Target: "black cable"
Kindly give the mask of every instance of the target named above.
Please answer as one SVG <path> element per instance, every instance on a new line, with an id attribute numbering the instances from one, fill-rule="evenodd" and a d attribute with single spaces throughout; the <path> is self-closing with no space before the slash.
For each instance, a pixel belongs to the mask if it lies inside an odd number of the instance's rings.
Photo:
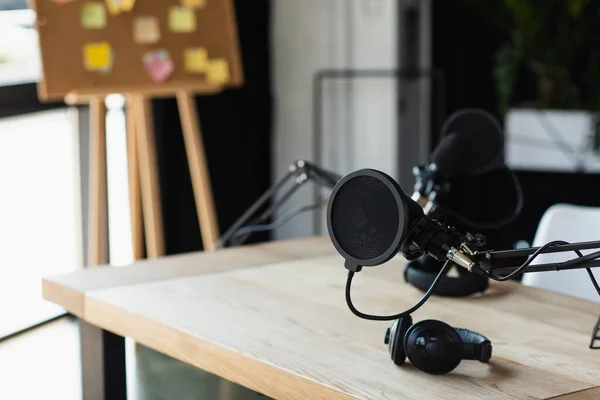
<path id="1" fill-rule="evenodd" d="M 578 252 L 579 258 L 562 263 L 563 266 L 578 265 L 588 261 L 597 260 L 600 256 L 600 251 L 597 251 L 584 256 L 579 253 Z"/>
<path id="2" fill-rule="evenodd" d="M 515 276 L 520 273 L 528 266 L 532 263 L 534 259 L 546 249 L 554 246 L 571 244 L 565 241 L 553 241 L 542 246 L 535 251 L 528 260 L 527 260 L 513 272 L 504 276 L 499 276 L 495 275 L 490 272 L 486 272 L 486 275 L 490 278 L 497 281 L 505 281 L 511 279 Z M 572 251 L 580 258 L 566 262 L 570 265 L 575 265 L 600 257 L 600 252 L 595 252 L 584 256 L 581 251 L 576 249 Z M 600 296 L 600 288 L 590 268 L 585 268 L 592 283 L 599 296 Z"/>
<path id="3" fill-rule="evenodd" d="M 276 229 L 283 225 L 293 218 L 305 212 L 315 210 L 322 207 L 327 204 L 327 200 L 321 200 L 321 201 L 306 206 L 300 207 L 289 212 L 284 215 L 271 223 L 267 224 L 258 225 L 254 225 L 243 227 L 236 231 L 231 237 L 232 238 L 252 233 L 271 230 Z"/>
<path id="4" fill-rule="evenodd" d="M 522 211 L 524 204 L 524 198 L 521 184 L 515 173 L 510 168 L 506 167 L 506 169 L 511 176 L 515 189 L 517 200 L 514 210 L 511 215 L 505 219 L 496 222 L 488 223 L 477 222 L 465 217 L 446 207 L 440 206 L 442 212 L 453 218 L 455 220 L 472 228 L 484 230 L 492 230 L 501 228 L 515 221 Z"/>
<path id="5" fill-rule="evenodd" d="M 586 268 L 586 272 L 587 272 L 590 279 L 593 285 L 599 296 L 600 296 L 600 287 L 597 282 L 590 268 Z"/>
<path id="6" fill-rule="evenodd" d="M 514 271 L 506 275 L 502 276 L 495 275 L 487 270 L 486 275 L 492 279 L 498 281 L 506 281 L 511 279 L 522 272 L 525 268 L 531 264 L 538 255 L 548 248 L 559 245 L 568 244 L 567 242 L 561 241 L 552 241 L 540 247 L 532 254 L 530 258 L 526 261 Z"/>
<path id="7" fill-rule="evenodd" d="M 280 198 L 276 200 L 269 206 L 261 214 L 250 220 L 246 226 L 261 225 L 269 219 L 275 212 L 280 207 L 291 198 L 302 185 L 297 183 L 296 183 L 283 194 Z M 252 233 L 249 233 L 241 235 L 235 236 L 230 237 L 228 241 L 231 246 L 238 246 L 244 243 Z M 232 235 L 233 235 L 238 231 L 234 231 Z M 242 225 L 238 230 L 242 228 Z"/>
<path id="8" fill-rule="evenodd" d="M 365 314 L 357 310 L 354 306 L 351 299 L 351 285 L 354 274 L 354 271 L 349 271 L 346 284 L 345 295 L 348 308 L 357 316 L 364 319 L 383 321 L 393 320 L 401 318 L 412 313 L 418 309 L 426 302 L 433 292 L 442 278 L 448 271 L 453 264 L 451 261 L 446 261 L 444 265 L 436 277 L 427 291 L 419 301 L 411 308 L 401 313 L 393 315 L 384 316 L 380 316 Z"/>

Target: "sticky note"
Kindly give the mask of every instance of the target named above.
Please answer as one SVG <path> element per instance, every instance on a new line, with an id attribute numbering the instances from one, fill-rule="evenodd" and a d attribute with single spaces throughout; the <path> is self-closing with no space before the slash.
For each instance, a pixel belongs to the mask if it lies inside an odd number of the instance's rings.
<path id="1" fill-rule="evenodd" d="M 138 16 L 133 21 L 133 34 L 135 42 L 141 44 L 149 44 L 158 42 L 160 39 L 160 31 L 159 22 L 157 17 L 147 16 Z"/>
<path id="2" fill-rule="evenodd" d="M 196 9 L 204 8 L 206 5 L 206 0 L 182 0 L 182 4 L 186 7 L 193 8 L 198 8 Z"/>
<path id="3" fill-rule="evenodd" d="M 168 53 L 163 48 L 162 49 L 147 53 L 143 56 L 143 61 L 144 69 L 146 72 L 154 82 L 164 82 L 172 73 L 174 69 L 174 65 Z"/>
<path id="4" fill-rule="evenodd" d="M 135 4 L 136 0 L 122 0 L 121 10 L 124 12 L 130 12 L 133 8 Z"/>
<path id="5" fill-rule="evenodd" d="M 97 42 L 95 43 L 86 43 L 84 46 L 84 65 L 87 71 L 105 72 L 104 73 L 111 71 L 113 64 L 112 48 L 108 42 Z"/>
<path id="6" fill-rule="evenodd" d="M 135 4 L 136 0 L 106 0 L 106 4 L 110 14 L 114 16 L 119 14 L 123 12 L 131 12 Z"/>
<path id="7" fill-rule="evenodd" d="M 186 71 L 194 73 L 203 73 L 207 71 L 208 65 L 208 54 L 205 48 L 189 48 L 184 50 L 184 63 Z"/>
<path id="8" fill-rule="evenodd" d="M 112 15 L 116 15 L 120 13 L 121 12 L 122 0 L 106 0 L 106 5 L 110 14 Z"/>
<path id="9" fill-rule="evenodd" d="M 209 60 L 208 67 L 206 74 L 208 83 L 219 84 L 224 84 L 228 82 L 230 78 L 228 62 L 222 58 Z"/>
<path id="10" fill-rule="evenodd" d="M 81 23 L 84 28 L 89 29 L 101 29 L 105 27 L 107 23 L 106 12 L 104 5 L 100 2 L 90 2 L 83 5 L 81 11 Z"/>
<path id="11" fill-rule="evenodd" d="M 168 20 L 170 29 L 174 32 L 179 33 L 187 33 L 192 32 L 196 30 L 196 16 L 194 11 L 192 8 L 177 6 L 170 8 L 169 13 Z"/>

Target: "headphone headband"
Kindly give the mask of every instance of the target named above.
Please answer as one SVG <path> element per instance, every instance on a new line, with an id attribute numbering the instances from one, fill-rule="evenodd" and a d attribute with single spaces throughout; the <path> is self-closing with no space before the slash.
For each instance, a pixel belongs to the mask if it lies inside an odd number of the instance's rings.
<path id="1" fill-rule="evenodd" d="M 492 354 L 492 347 L 491 342 L 488 338 L 481 334 L 464 328 L 453 328 L 459 335 L 463 343 L 461 357 L 464 360 L 477 360 L 483 363 L 489 362 Z"/>

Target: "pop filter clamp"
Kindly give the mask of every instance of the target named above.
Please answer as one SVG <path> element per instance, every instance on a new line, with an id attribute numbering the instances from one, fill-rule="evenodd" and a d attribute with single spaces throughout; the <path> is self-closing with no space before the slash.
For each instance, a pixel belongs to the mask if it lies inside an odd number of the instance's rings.
<path id="1" fill-rule="evenodd" d="M 243 244 L 248 238 L 252 232 L 270 230 L 276 227 L 272 225 L 263 225 L 301 186 L 310 181 L 324 187 L 331 188 L 340 180 L 341 176 L 304 160 L 298 160 L 288 166 L 288 172 L 277 182 L 261 195 L 231 226 L 220 238 L 215 246 L 215 250 L 223 247 Z M 295 214 L 324 206 L 326 202 L 322 202 L 300 208 Z M 272 204 L 256 217 L 251 219 L 269 200 L 273 200 Z M 285 189 L 277 200 L 272 199 L 285 187 L 288 182 L 292 182 L 292 186 Z M 282 217 L 286 222 L 289 218 Z"/>

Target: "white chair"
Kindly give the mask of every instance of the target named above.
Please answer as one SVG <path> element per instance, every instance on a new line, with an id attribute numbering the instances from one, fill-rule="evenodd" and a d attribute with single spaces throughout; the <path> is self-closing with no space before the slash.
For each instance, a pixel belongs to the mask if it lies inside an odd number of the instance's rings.
<path id="1" fill-rule="evenodd" d="M 555 240 L 563 240 L 569 242 L 576 242 L 600 240 L 600 208 L 565 204 L 557 204 L 550 207 L 544 214 L 538 226 L 534 240 L 533 246 L 538 247 Z M 600 302 L 600 297 L 593 286 L 586 271 L 582 270 L 555 271 L 524 274 L 522 282 L 524 285 L 543 288 L 593 301 Z M 577 256 L 573 252 L 558 254 L 546 254 L 538 256 L 532 264 L 564 261 Z M 600 268 L 592 269 L 597 281 L 600 282 Z M 599 249 L 582 251 L 584 255 Z"/>

